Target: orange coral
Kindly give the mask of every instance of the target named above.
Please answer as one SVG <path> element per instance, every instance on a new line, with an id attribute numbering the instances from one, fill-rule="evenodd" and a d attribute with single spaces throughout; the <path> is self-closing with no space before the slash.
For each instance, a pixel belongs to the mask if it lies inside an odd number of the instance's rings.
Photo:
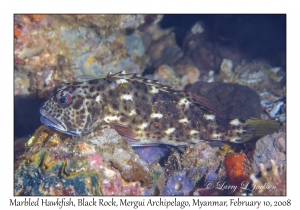
<path id="1" fill-rule="evenodd" d="M 41 21 L 44 15 L 38 14 L 35 14 L 31 15 L 32 18 L 33 19 L 37 22 Z"/>
<path id="2" fill-rule="evenodd" d="M 241 183 L 249 179 L 249 177 L 247 173 L 247 169 L 246 160 L 245 156 L 241 153 L 236 154 L 230 153 L 232 154 L 228 154 L 224 161 L 224 162 L 226 166 L 226 173 L 229 178 L 230 184 L 235 184 L 233 185 L 241 186 Z"/>
<path id="3" fill-rule="evenodd" d="M 19 38 L 21 34 L 21 31 L 16 27 L 14 27 L 14 36 L 17 38 Z"/>

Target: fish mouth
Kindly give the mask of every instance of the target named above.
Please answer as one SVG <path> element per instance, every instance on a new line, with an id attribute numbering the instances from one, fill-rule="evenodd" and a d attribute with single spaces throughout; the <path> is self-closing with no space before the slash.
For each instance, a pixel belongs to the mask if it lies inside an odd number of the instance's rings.
<path id="1" fill-rule="evenodd" d="M 40 108 L 40 115 L 41 113 L 40 121 L 45 125 L 49 127 L 64 133 L 68 133 L 68 130 L 66 126 L 63 122 L 60 122 L 57 120 L 55 118 L 42 108 Z"/>

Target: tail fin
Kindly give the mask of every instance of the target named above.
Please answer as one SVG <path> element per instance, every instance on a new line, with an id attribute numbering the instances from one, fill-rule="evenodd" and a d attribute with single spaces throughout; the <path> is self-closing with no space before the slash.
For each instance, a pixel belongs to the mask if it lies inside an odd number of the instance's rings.
<path id="1" fill-rule="evenodd" d="M 244 129 L 246 130 L 246 134 L 244 134 L 240 143 L 244 143 L 253 141 L 257 140 L 262 137 L 266 135 L 271 134 L 279 129 L 279 127 L 280 123 L 275 121 L 270 120 L 254 119 L 247 119 L 245 124 Z"/>

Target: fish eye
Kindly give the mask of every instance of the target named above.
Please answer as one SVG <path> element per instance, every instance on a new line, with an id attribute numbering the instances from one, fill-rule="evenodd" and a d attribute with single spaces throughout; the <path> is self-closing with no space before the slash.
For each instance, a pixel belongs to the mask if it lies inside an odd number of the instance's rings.
<path id="1" fill-rule="evenodd" d="M 60 96 L 57 100 L 58 104 L 62 106 L 63 107 L 64 107 L 68 106 L 71 102 L 72 97 L 71 96 L 69 93 L 65 93 L 64 95 Z"/>
<path id="2" fill-rule="evenodd" d="M 60 103 L 65 104 L 67 101 L 68 100 L 67 97 L 61 97 L 60 99 Z"/>

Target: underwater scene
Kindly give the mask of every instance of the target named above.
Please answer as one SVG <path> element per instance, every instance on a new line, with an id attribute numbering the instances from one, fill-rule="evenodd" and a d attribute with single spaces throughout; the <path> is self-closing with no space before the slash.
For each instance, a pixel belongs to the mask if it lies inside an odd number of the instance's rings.
<path id="1" fill-rule="evenodd" d="M 120 15 L 104 14 L 14 14 L 14 195 L 66 195 L 89 195 L 210 196 L 256 196 L 286 196 L 286 14 L 235 15 L 148 14 L 124 14 Z"/>

